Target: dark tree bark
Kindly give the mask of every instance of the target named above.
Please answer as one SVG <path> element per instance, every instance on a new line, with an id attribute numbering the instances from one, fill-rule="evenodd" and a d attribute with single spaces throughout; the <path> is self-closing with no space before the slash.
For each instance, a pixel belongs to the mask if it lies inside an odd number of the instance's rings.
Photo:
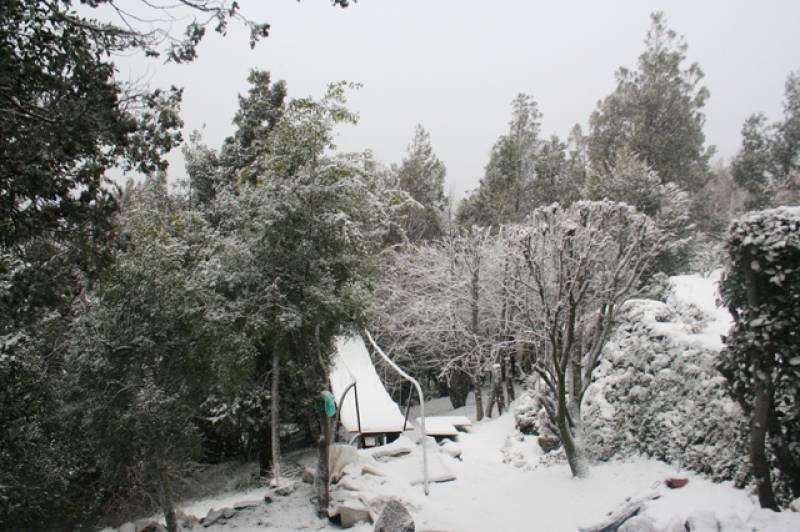
<path id="1" fill-rule="evenodd" d="M 329 479 L 330 475 L 329 460 L 330 456 L 331 430 L 331 423 L 328 417 L 323 412 L 319 415 L 320 419 L 321 429 L 318 442 L 319 457 L 318 458 L 317 471 L 315 483 L 318 504 L 317 507 L 317 513 L 320 518 L 328 518 L 328 507 L 330 502 Z"/>
<path id="2" fill-rule="evenodd" d="M 159 467 L 158 471 L 160 492 L 160 502 L 165 518 L 166 527 L 169 532 L 178 532 L 178 526 L 177 521 L 168 474 L 163 467 Z"/>
<path id="3" fill-rule="evenodd" d="M 279 405 L 279 378 L 280 364 L 277 350 L 273 354 L 271 392 L 271 443 L 272 465 L 272 476 L 275 483 L 279 482 L 281 473 L 280 468 L 280 428 Z"/>
<path id="4" fill-rule="evenodd" d="M 480 378 L 476 378 L 473 384 L 474 388 L 475 403 L 476 413 L 476 420 L 479 421 L 483 419 L 484 415 L 483 402 L 481 386 Z"/>
<path id="5" fill-rule="evenodd" d="M 453 408 L 458 408 L 466 405 L 466 401 L 470 390 L 471 380 L 468 375 L 467 375 L 460 370 L 454 370 L 449 376 L 448 395 Z"/>
<path id="6" fill-rule="evenodd" d="M 766 438 L 771 416 L 772 396 L 772 389 L 770 384 L 771 372 L 770 354 L 765 354 L 759 351 L 755 351 L 750 353 L 753 370 L 753 405 L 750 423 L 750 455 L 751 465 L 756 482 L 759 501 L 762 508 L 768 508 L 779 511 L 771 481 L 768 458 L 766 452 Z M 746 275 L 748 305 L 754 309 L 758 307 L 761 299 L 758 276 L 751 268 L 747 268 Z"/>

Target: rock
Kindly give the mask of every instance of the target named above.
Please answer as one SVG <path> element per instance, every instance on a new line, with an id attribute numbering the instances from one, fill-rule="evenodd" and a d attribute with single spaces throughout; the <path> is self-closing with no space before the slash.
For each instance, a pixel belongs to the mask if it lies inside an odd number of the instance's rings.
<path id="1" fill-rule="evenodd" d="M 673 517 L 669 522 L 667 526 L 662 532 L 685 532 L 686 530 L 685 524 L 685 520 L 678 517 Z"/>
<path id="2" fill-rule="evenodd" d="M 748 529 L 738 515 L 731 513 L 719 518 L 719 530 L 722 532 L 748 532 Z"/>
<path id="3" fill-rule="evenodd" d="M 264 497 L 264 502 L 265 504 L 269 504 L 273 502 L 273 499 L 270 494 L 265 494 Z"/>
<path id="4" fill-rule="evenodd" d="M 339 505 L 338 509 L 338 513 L 340 517 L 341 526 L 344 528 L 350 528 L 359 522 L 368 522 L 370 518 L 369 511 L 365 505 L 359 501 L 355 500 L 350 500 Z"/>
<path id="5" fill-rule="evenodd" d="M 281 496 L 287 496 L 294 492 L 296 488 L 296 484 L 293 482 L 289 482 L 279 486 L 273 490 L 274 493 Z"/>
<path id="6" fill-rule="evenodd" d="M 374 476 L 378 476 L 382 477 L 386 475 L 374 464 L 366 463 L 362 465 L 362 474 L 369 474 Z"/>
<path id="7" fill-rule="evenodd" d="M 790 503 L 789 507 L 791 511 L 796 512 L 800 512 L 800 498 L 796 499 Z"/>
<path id="8" fill-rule="evenodd" d="M 258 507 L 264 502 L 260 500 L 249 500 L 247 501 L 241 501 L 234 504 L 233 507 L 236 510 L 240 510 Z"/>
<path id="9" fill-rule="evenodd" d="M 460 459 L 462 452 L 461 447 L 456 443 L 450 440 L 446 440 L 440 447 L 443 452 L 455 458 Z"/>
<path id="10" fill-rule="evenodd" d="M 719 532 L 719 524 L 713 512 L 705 510 L 698 510 L 691 514 L 686 521 L 686 532 Z"/>
<path id="11" fill-rule="evenodd" d="M 653 519 L 645 515 L 637 515 L 625 521 L 618 529 L 618 532 L 659 532 L 658 528 L 657 528 Z"/>
<path id="12" fill-rule="evenodd" d="M 192 515 L 187 515 L 180 524 L 183 529 L 192 529 L 200 524 L 200 520 L 196 516 Z"/>
<path id="13" fill-rule="evenodd" d="M 314 481 L 316 474 L 315 469 L 310 467 L 305 467 L 302 474 L 302 482 L 314 485 Z"/>
<path id="14" fill-rule="evenodd" d="M 385 505 L 378 518 L 374 528 L 374 532 L 415 532 L 415 525 L 411 515 L 402 503 L 394 499 L 390 499 Z"/>
<path id="15" fill-rule="evenodd" d="M 346 466 L 350 464 L 359 464 L 359 459 L 358 450 L 353 446 L 342 444 L 334 444 L 330 446 L 329 457 L 329 472 L 330 482 L 337 482 L 341 477 Z"/>
<path id="16" fill-rule="evenodd" d="M 120 526 L 119 531 L 120 532 L 136 532 L 136 530 L 135 525 L 131 522 L 127 522 Z"/>
<path id="17" fill-rule="evenodd" d="M 215 523 L 223 517 L 223 510 L 215 510 L 211 508 L 205 517 L 200 520 L 200 522 L 204 527 L 208 527 Z"/>
<path id="18" fill-rule="evenodd" d="M 537 442 L 542 450 L 546 453 L 548 453 L 557 449 L 562 445 L 559 438 L 554 436 L 550 436 L 542 435 L 537 438 Z"/>
<path id="19" fill-rule="evenodd" d="M 141 528 L 138 528 L 138 532 L 166 532 L 166 527 L 157 522 L 152 521 L 148 521 L 142 524 Z"/>
<path id="20" fill-rule="evenodd" d="M 222 511 L 222 515 L 224 519 L 230 519 L 234 517 L 236 513 L 236 511 L 232 508 L 228 507 L 221 510 Z"/>

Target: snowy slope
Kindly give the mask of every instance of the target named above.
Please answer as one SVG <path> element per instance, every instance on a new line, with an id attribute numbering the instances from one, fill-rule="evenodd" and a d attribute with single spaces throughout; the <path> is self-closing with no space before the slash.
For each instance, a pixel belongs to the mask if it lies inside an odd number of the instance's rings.
<path id="1" fill-rule="evenodd" d="M 601 522 L 607 513 L 620 507 L 628 499 L 659 491 L 661 498 L 648 502 L 643 515 L 652 520 L 657 530 L 683 530 L 686 518 L 706 516 L 721 524 L 721 530 L 752 530 L 780 532 L 800 531 L 800 513 L 776 513 L 760 509 L 753 495 L 726 482 L 713 482 L 707 477 L 682 469 L 680 475 L 690 478 L 687 486 L 678 490 L 667 490 L 662 480 L 676 474 L 675 465 L 633 455 L 593 465 L 589 479 L 572 479 L 567 464 L 537 465 L 542 453 L 532 438 L 515 435 L 513 416 L 508 414 L 473 424 L 471 433 L 458 434 L 461 462 L 432 446 L 431 465 L 436 471 L 451 470 L 457 480 L 433 484 L 427 498 L 418 482 L 421 476 L 420 446 L 403 442 L 414 450 L 409 454 L 372 463 L 384 476 L 363 475 L 345 478 L 349 489 L 334 488 L 335 493 L 378 500 L 384 497 L 398 497 L 412 512 L 417 530 L 478 531 L 571 531 Z M 669 382 L 695 384 L 694 389 L 713 395 L 682 394 L 681 390 L 660 395 L 656 381 L 633 392 L 652 402 L 659 396 L 681 408 L 667 413 L 679 419 L 706 416 L 704 408 L 735 418 L 742 414 L 724 409 L 734 407 L 719 386 L 719 378 L 711 375 L 712 357 L 722 346 L 719 336 L 727 332 L 731 317 L 715 304 L 718 272 L 709 277 L 673 276 L 667 303 L 642 299 L 631 303 L 625 333 L 617 336 L 605 367 L 604 384 L 619 389 L 639 371 L 647 377 L 647 364 L 664 362 L 671 365 L 655 371 Z M 338 530 L 336 526 L 316 517 L 311 500 L 313 494 L 310 485 L 301 484 L 297 491 L 287 497 L 273 496 L 274 501 L 203 530 L 214 532 L 280 530 Z M 384 426 L 384 419 L 403 421 L 397 405 L 387 396 L 361 340 L 341 340 L 332 383 L 338 393 L 358 377 L 363 419 L 372 427 Z M 184 508 L 201 517 L 208 509 L 233 505 L 232 501 L 262 496 L 264 489 L 195 502 Z M 599 388 L 595 396 L 599 422 L 607 426 L 625 413 L 607 403 Z M 450 411 L 447 399 L 431 401 L 428 410 L 442 414 L 473 414 L 466 408 Z M 696 452 L 699 457 L 725 453 L 706 446 L 692 450 L 678 440 L 676 451 Z M 352 403 L 342 412 L 346 425 L 355 426 L 355 413 Z M 674 440 L 684 437 L 677 432 L 662 431 L 663 438 Z M 373 530 L 373 525 L 364 523 L 350 530 L 365 532 Z M 374 450 L 359 451 L 363 460 L 373 460 Z M 704 430 L 705 424 L 686 426 L 682 430 Z M 745 460 L 740 451 L 731 452 L 732 460 Z M 623 367 L 622 373 L 614 373 L 614 359 Z M 656 337 L 659 344 L 647 344 Z"/>
<path id="2" fill-rule="evenodd" d="M 629 497 L 639 497 L 657 490 L 662 498 L 648 503 L 644 514 L 653 519 L 660 531 L 699 512 L 709 512 L 722 522 L 743 524 L 749 530 L 784 532 L 800 530 L 800 514 L 786 512 L 779 514 L 760 510 L 752 496 L 725 483 L 714 483 L 698 475 L 688 473 L 689 484 L 680 490 L 670 490 L 663 486 L 662 480 L 674 474 L 673 468 L 658 461 L 640 458 L 596 465 L 587 480 L 573 480 L 565 463 L 528 471 L 503 463 L 501 450 L 507 437 L 513 430 L 513 417 L 506 413 L 500 417 L 475 424 L 473 432 L 459 435 L 463 461 L 455 460 L 442 453 L 436 457 L 456 474 L 458 480 L 432 485 L 429 497 L 424 495 L 421 486 L 412 484 L 419 476 L 421 458 L 418 449 L 411 454 L 375 464 L 384 472 L 384 477 L 361 476 L 350 480 L 350 486 L 367 491 L 370 497 L 392 496 L 400 498 L 413 514 L 417 530 L 427 529 L 464 532 L 503 531 L 520 531 L 575 532 L 579 527 L 599 523 L 608 512 L 617 508 Z M 338 530 L 336 526 L 315 517 L 310 498 L 312 494 L 310 486 L 303 485 L 289 497 L 274 497 L 274 502 L 241 514 L 226 523 L 204 528 L 210 532 L 254 532 L 268 530 Z M 229 505 L 236 496 L 230 495 L 223 499 L 210 499 L 193 504 L 193 509 L 218 508 Z M 373 525 L 364 522 L 350 529 L 359 532 L 373 531 Z M 253 498 L 253 492 L 242 493 L 242 499 Z"/>

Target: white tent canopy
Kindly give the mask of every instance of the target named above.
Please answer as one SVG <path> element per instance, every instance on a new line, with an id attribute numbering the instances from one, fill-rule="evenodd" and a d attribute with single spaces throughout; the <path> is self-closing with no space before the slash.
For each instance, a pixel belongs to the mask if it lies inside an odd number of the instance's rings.
<path id="1" fill-rule="evenodd" d="M 391 399 L 378 375 L 362 338 L 354 336 L 352 337 L 337 337 L 336 342 L 336 350 L 333 367 L 330 377 L 332 391 L 338 405 L 344 392 L 351 383 L 357 382 L 358 410 L 362 434 L 381 434 L 404 431 L 404 417 L 396 403 Z M 340 412 L 341 423 L 348 432 L 359 432 L 359 427 L 354 390 L 349 390 Z"/>

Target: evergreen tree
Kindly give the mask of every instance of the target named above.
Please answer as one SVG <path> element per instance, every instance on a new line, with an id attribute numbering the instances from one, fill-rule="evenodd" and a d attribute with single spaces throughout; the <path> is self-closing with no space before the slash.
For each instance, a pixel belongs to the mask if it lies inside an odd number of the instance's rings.
<path id="1" fill-rule="evenodd" d="M 662 271 L 672 273 L 683 267 L 688 259 L 689 245 L 694 227 L 691 220 L 691 202 L 688 194 L 676 184 L 670 182 L 662 184 L 656 172 L 626 148 L 617 153 L 615 161 L 605 171 L 590 175 L 586 182 L 585 197 L 594 200 L 607 200 L 626 203 L 652 218 L 662 234 L 671 241 L 670 247 L 657 257 L 656 266 Z"/>
<path id="2" fill-rule="evenodd" d="M 530 210 L 536 160 L 541 148 L 541 142 L 539 138 L 541 114 L 535 101 L 530 95 L 520 94 L 512 102 L 512 117 L 507 134 L 500 137 L 493 147 L 485 170 L 485 174 L 478 187 L 459 207 L 456 220 L 462 225 L 498 226 L 505 223 L 521 221 Z"/>
<path id="3" fill-rule="evenodd" d="M 766 125 L 766 117 L 762 114 L 755 114 L 747 118 L 742 128 L 742 145 L 731 166 L 732 175 L 737 185 L 748 192 L 748 197 L 745 206 L 750 209 L 762 208 L 769 205 L 796 204 L 800 199 L 800 73 L 790 73 L 785 84 L 784 113 L 783 120 L 770 125 Z"/>
<path id="4" fill-rule="evenodd" d="M 418 204 L 404 210 L 402 224 L 406 235 L 410 241 L 429 240 L 437 238 L 443 234 L 447 221 L 445 217 L 446 198 L 444 192 L 444 185 L 446 170 L 444 165 L 433 152 L 429 134 L 421 125 L 417 125 L 412 143 L 408 146 L 406 154 L 398 170 L 398 185 Z"/>
<path id="5" fill-rule="evenodd" d="M 270 134 L 280 119 L 284 111 L 287 92 L 286 84 L 283 80 L 272 83 L 270 71 L 251 70 L 248 79 L 250 87 L 246 96 L 239 96 L 239 107 L 233 120 L 236 130 L 233 136 L 226 138 L 220 151 L 220 160 L 224 179 L 228 182 L 238 179 L 252 181 L 263 171 L 258 166 L 258 157 L 263 156 Z"/>
<path id="6" fill-rule="evenodd" d="M 769 189 L 771 177 L 774 173 L 775 168 L 773 163 L 771 146 L 773 142 L 766 126 L 766 117 L 762 114 L 755 114 L 747 118 L 742 128 L 742 144 L 739 152 L 731 163 L 731 172 L 734 180 L 737 185 L 748 192 L 749 196 L 745 206 L 749 209 L 763 208 L 770 202 L 770 193 Z"/>
<path id="7" fill-rule="evenodd" d="M 219 186 L 221 169 L 217 153 L 202 143 L 201 134 L 197 130 L 190 133 L 189 142 L 182 147 L 188 179 L 189 195 L 189 201 L 191 205 L 199 207 L 206 206 L 215 196 L 215 189 Z"/>
<path id="8" fill-rule="evenodd" d="M 621 68 L 616 73 L 617 86 L 614 92 L 601 101 L 590 119 L 589 154 L 592 166 L 597 172 L 612 164 L 620 150 L 627 149 L 635 153 L 654 170 L 663 182 L 674 182 L 692 195 L 702 187 L 708 176 L 708 163 L 714 149 L 705 147 L 703 108 L 708 97 L 708 90 L 702 85 L 703 73 L 696 62 L 685 67 L 687 43 L 673 31 L 667 28 L 664 14 L 659 12 L 651 15 L 651 25 L 645 40 L 646 49 L 639 57 L 637 70 Z"/>
<path id="9" fill-rule="evenodd" d="M 223 273 L 211 259 L 215 237 L 198 212 L 180 210 L 165 193 L 164 184 L 153 179 L 136 195 L 123 223 L 128 242 L 90 296 L 76 306 L 66 346 L 68 415 L 95 450 L 100 472 L 99 484 L 107 489 L 118 487 L 111 495 L 130 500 L 142 499 L 142 492 L 154 494 L 171 532 L 177 530 L 174 487 L 191 460 L 201 458 L 200 440 L 195 421 L 211 388 L 233 391 L 251 363 L 253 351 L 236 324 L 236 317 L 224 311 L 224 302 L 213 289 Z"/>

